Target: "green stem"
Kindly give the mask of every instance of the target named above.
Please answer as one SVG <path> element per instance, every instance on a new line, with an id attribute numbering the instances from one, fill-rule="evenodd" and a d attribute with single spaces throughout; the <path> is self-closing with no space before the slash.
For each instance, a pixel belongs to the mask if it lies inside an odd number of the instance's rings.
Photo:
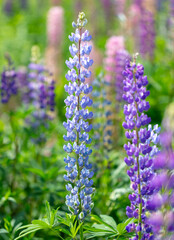
<path id="1" fill-rule="evenodd" d="M 77 154 L 77 158 L 76 161 L 78 174 L 77 178 L 78 176 L 78 180 L 80 180 L 80 167 L 78 162 L 79 156 L 79 154 Z M 80 194 L 81 189 L 79 186 L 78 191 L 78 197 L 80 204 L 79 209 L 79 213 L 80 213 L 82 209 L 81 205 L 81 201 Z M 79 65 L 80 63 L 80 55 L 81 39 L 81 29 L 79 29 L 80 33 L 79 46 L 79 50 L 78 48 L 79 52 Z M 80 108 L 80 94 L 78 97 L 77 111 L 79 112 Z M 79 144 L 79 133 L 77 130 L 77 147 Z M 78 77 L 78 86 L 80 86 L 80 80 Z M 79 67 L 78 74 L 80 77 L 80 69 Z M 79 123 L 79 120 L 76 122 Z"/>
<path id="2" fill-rule="evenodd" d="M 14 113 L 10 112 L 10 124 L 12 131 L 14 143 L 15 149 L 15 155 L 13 165 L 13 174 L 11 184 L 11 191 L 13 192 L 15 185 L 16 169 L 17 171 L 16 166 L 18 161 L 19 149 L 18 142 L 15 129 L 13 122 L 12 115 Z"/>
<path id="3" fill-rule="evenodd" d="M 139 213 L 138 224 L 141 225 L 142 225 L 142 203 L 141 188 L 141 184 L 139 181 L 138 186 L 138 193 L 140 198 L 139 209 Z M 136 159 L 138 169 L 137 171 L 138 179 L 140 182 L 140 171 L 139 158 L 139 154 Z M 138 129 L 139 128 L 135 127 L 136 133 L 137 143 L 137 147 L 139 150 L 139 142 Z M 135 102 L 135 106 L 137 111 L 136 120 L 137 121 L 138 119 L 138 106 L 136 100 Z M 138 240 L 141 240 L 141 231 L 139 231 L 138 234 Z M 136 79 L 134 75 L 135 84 L 136 86 Z M 134 69 L 134 73 L 135 75 L 135 71 Z"/>
<path id="4" fill-rule="evenodd" d="M 81 240 L 85 239 L 83 237 L 83 226 L 82 224 L 79 230 L 80 236 L 80 240 Z M 79 223 L 80 225 L 80 222 Z"/>

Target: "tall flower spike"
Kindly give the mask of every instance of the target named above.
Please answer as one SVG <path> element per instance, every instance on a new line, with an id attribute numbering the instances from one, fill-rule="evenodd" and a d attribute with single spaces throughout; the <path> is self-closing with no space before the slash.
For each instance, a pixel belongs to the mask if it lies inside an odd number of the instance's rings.
<path id="1" fill-rule="evenodd" d="M 129 141 L 124 147 L 128 156 L 125 159 L 125 163 L 130 167 L 127 173 L 130 178 L 132 190 L 135 191 L 129 195 L 129 199 L 132 205 L 126 208 L 126 212 L 128 217 L 133 218 L 131 217 L 137 218 L 139 224 L 131 224 L 127 226 L 127 232 L 136 231 L 136 236 L 132 239 L 136 240 L 147 239 L 152 239 L 151 228 L 148 224 L 145 224 L 146 216 L 146 210 L 147 200 L 149 196 L 153 194 L 153 188 L 150 187 L 150 182 L 154 175 L 152 168 L 153 161 L 153 157 L 158 151 L 156 145 L 159 139 L 158 137 L 158 133 L 160 130 L 157 125 L 153 128 L 149 124 L 151 120 L 144 112 L 150 108 L 149 102 L 145 101 L 150 92 L 145 89 L 148 83 L 147 76 L 144 76 L 144 67 L 140 64 L 136 64 L 136 57 L 135 55 L 133 62 L 128 61 L 126 65 L 125 70 L 123 74 L 125 78 L 123 82 L 124 85 L 123 90 L 124 90 L 123 99 L 128 103 L 124 105 L 125 122 L 123 122 L 123 126 L 126 130 L 125 134 Z"/>
<path id="2" fill-rule="evenodd" d="M 103 167 L 103 163 L 105 159 L 108 159 L 108 151 L 110 150 L 110 146 L 112 142 L 112 132 L 109 128 L 111 125 L 111 120 L 108 120 L 108 116 L 112 116 L 112 112 L 110 110 L 110 106 L 111 102 L 107 99 L 107 94 L 106 90 L 108 86 L 109 83 L 105 81 L 104 76 L 105 75 L 101 72 L 93 82 L 93 89 L 92 97 L 95 98 L 95 102 L 93 106 L 95 110 L 93 123 L 94 132 L 94 136 L 93 136 L 95 143 L 94 142 L 95 153 L 94 151 L 95 158 L 97 162 L 102 163 L 102 167 Z"/>
<path id="3" fill-rule="evenodd" d="M 67 173 L 64 177 L 65 181 L 67 181 L 66 189 L 70 192 L 66 197 L 66 204 L 71 212 L 76 215 L 81 221 L 85 218 L 87 214 L 90 214 L 93 203 L 92 202 L 92 193 L 94 192 L 92 176 L 93 176 L 93 171 L 91 171 L 92 165 L 88 162 L 89 156 L 93 151 L 85 145 L 92 143 L 88 133 L 92 129 L 92 125 L 87 121 L 93 117 L 93 113 L 88 111 L 86 108 L 91 106 L 93 102 L 87 95 L 92 91 L 92 87 L 85 83 L 86 78 L 90 78 L 91 73 L 88 69 L 94 62 L 86 55 L 89 55 L 91 51 L 91 46 L 87 43 L 92 39 L 88 31 L 84 29 L 87 21 L 83 12 L 78 15 L 77 23 L 71 23 L 75 29 L 75 33 L 72 33 L 69 37 L 70 41 L 74 42 L 69 48 L 72 58 L 66 61 L 66 66 L 70 69 L 66 75 L 66 79 L 69 81 L 69 85 L 65 84 L 65 91 L 70 95 L 65 99 L 66 109 L 66 114 L 67 122 L 62 123 L 67 131 L 67 135 L 64 135 L 64 140 L 69 142 L 63 148 L 69 154 L 64 160 L 67 165 L 65 168 Z M 71 152 L 72 156 L 69 155 Z"/>

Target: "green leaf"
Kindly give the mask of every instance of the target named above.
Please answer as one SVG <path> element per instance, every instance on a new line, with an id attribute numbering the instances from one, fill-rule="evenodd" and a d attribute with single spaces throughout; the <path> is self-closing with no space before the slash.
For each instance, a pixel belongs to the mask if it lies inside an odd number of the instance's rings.
<path id="1" fill-rule="evenodd" d="M 117 225 L 114 219 L 111 217 L 107 215 L 100 215 L 101 219 L 106 223 L 110 225 L 113 229 L 115 232 Z"/>
<path id="2" fill-rule="evenodd" d="M 94 228 L 99 229 L 106 232 L 113 232 L 113 230 L 109 225 L 109 227 L 104 224 L 98 224 L 94 223 L 93 226 Z"/>
<path id="3" fill-rule="evenodd" d="M 44 229 L 50 228 L 52 226 L 48 224 L 47 223 L 41 220 L 34 220 L 33 219 L 32 224 L 37 225 L 38 225 Z"/>
<path id="4" fill-rule="evenodd" d="M 48 201 L 47 200 L 45 206 L 46 204 L 46 214 L 49 224 L 51 220 L 51 214 L 50 213 L 51 211 L 50 206 Z"/>
<path id="5" fill-rule="evenodd" d="M 41 169 L 35 168 L 27 168 L 26 170 L 30 172 L 34 173 L 43 178 L 45 178 L 45 174 Z"/>
<path id="6" fill-rule="evenodd" d="M 0 230 L 0 234 L 8 234 L 8 231 L 6 229 L 2 228 Z"/>
<path id="7" fill-rule="evenodd" d="M 64 228 L 59 229 L 60 231 L 66 234 L 67 234 L 67 235 L 72 237 L 71 233 L 66 229 Z"/>

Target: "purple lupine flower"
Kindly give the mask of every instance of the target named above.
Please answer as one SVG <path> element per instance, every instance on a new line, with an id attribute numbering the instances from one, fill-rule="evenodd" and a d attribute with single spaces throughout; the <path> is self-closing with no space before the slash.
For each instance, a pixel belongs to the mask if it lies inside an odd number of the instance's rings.
<path id="1" fill-rule="evenodd" d="M 51 75 L 45 67 L 41 64 L 34 63 L 30 63 L 28 67 L 30 71 L 28 75 L 28 82 L 29 98 L 29 102 L 32 102 L 36 107 L 43 108 L 47 108 L 51 110 L 52 111 L 54 111 L 54 99 L 55 95 L 54 91 L 55 87 L 54 88 L 55 83 L 52 79 L 50 82 Z"/>
<path id="2" fill-rule="evenodd" d="M 151 197 L 147 202 L 147 207 L 152 213 L 148 219 L 147 218 L 147 222 L 151 225 L 154 233 L 155 239 L 161 239 L 160 236 L 163 236 L 164 239 L 170 239 L 170 237 L 174 236 L 174 215 L 173 211 L 174 203 L 174 175 L 173 171 L 174 167 L 174 153 L 172 149 L 172 138 L 168 136 L 170 134 L 166 132 L 160 135 L 161 142 L 164 149 L 158 154 L 154 160 L 154 164 L 153 167 L 156 172 L 156 176 L 151 180 L 151 185 L 154 189 L 155 194 L 151 196 Z M 160 220 L 154 221 L 154 215 L 161 215 Z"/>
<path id="3" fill-rule="evenodd" d="M 123 87 L 123 80 L 124 78 L 122 73 L 124 69 L 126 62 L 126 60 L 130 59 L 130 56 L 126 50 L 119 50 L 116 54 L 116 58 L 115 60 L 116 62 L 115 66 L 116 80 L 115 84 L 116 88 L 116 100 L 120 102 L 122 101 Z"/>
<path id="4" fill-rule="evenodd" d="M 115 5 L 115 11 L 116 15 L 124 14 L 125 10 L 126 0 L 116 0 L 114 1 Z"/>
<path id="5" fill-rule="evenodd" d="M 47 138 L 46 137 L 46 131 L 42 131 L 48 129 L 50 125 L 50 120 L 52 120 L 52 112 L 54 111 L 55 101 L 55 83 L 52 79 L 52 74 L 46 69 L 44 65 L 37 63 L 38 51 L 36 46 L 32 51 L 32 62 L 28 65 L 29 72 L 27 78 L 27 87 L 24 92 L 25 103 L 28 108 L 31 108 L 31 113 L 26 119 L 27 128 L 31 129 L 32 134 L 31 139 L 35 144 L 41 144 L 45 142 Z"/>
<path id="6" fill-rule="evenodd" d="M 125 163 L 130 167 L 127 173 L 130 178 L 131 182 L 131 186 L 134 192 L 128 196 L 131 203 L 131 205 L 126 208 L 127 217 L 131 218 L 133 217 L 138 219 L 138 223 L 133 227 L 128 225 L 127 230 L 134 230 L 136 233 L 136 237 L 132 239 L 151 239 L 151 227 L 147 224 L 145 224 L 147 207 L 147 200 L 153 193 L 153 188 L 149 186 L 154 174 L 152 167 L 153 163 L 153 157 L 158 151 L 156 145 L 159 140 L 158 135 L 160 129 L 156 124 L 153 129 L 149 123 L 151 122 L 151 118 L 144 113 L 150 108 L 149 102 L 145 101 L 150 92 L 145 89 L 148 83 L 147 76 L 144 76 L 144 67 L 140 64 L 136 64 L 136 57 L 134 57 L 134 62 L 127 61 L 125 69 L 123 72 L 125 78 L 123 82 L 124 87 L 123 88 L 124 92 L 123 99 L 128 103 L 124 105 L 125 122 L 123 122 L 123 126 L 126 130 L 125 134 L 129 141 L 124 147 L 128 156 L 125 159 Z M 150 125 L 147 127 L 145 126 Z"/>
<path id="7" fill-rule="evenodd" d="M 65 99 L 66 109 L 66 114 L 67 122 L 62 123 L 67 131 L 67 135 L 64 135 L 64 140 L 69 142 L 63 148 L 68 154 L 74 152 L 74 157 L 68 155 L 64 160 L 67 165 L 65 168 L 67 173 L 64 177 L 65 181 L 67 181 L 66 189 L 70 192 L 66 197 L 66 204 L 71 212 L 76 215 L 82 220 L 91 212 L 92 204 L 92 194 L 94 191 L 92 177 L 94 173 L 91 171 L 92 165 L 88 162 L 89 156 L 93 151 L 85 145 L 91 143 L 91 139 L 88 132 L 92 129 L 92 125 L 87 121 L 93 117 L 93 113 L 88 111 L 87 107 L 92 105 L 92 100 L 86 95 L 92 91 L 92 87 L 85 83 L 85 79 L 90 77 L 91 73 L 88 69 L 92 64 L 93 62 L 87 55 L 91 53 L 91 48 L 87 43 L 92 39 L 88 31 L 83 28 L 87 22 L 84 13 L 79 13 L 77 23 L 72 22 L 72 26 L 77 30 L 69 36 L 70 41 L 74 42 L 70 48 L 70 52 L 73 58 L 69 58 L 66 62 L 66 66 L 70 69 L 66 75 L 66 78 L 70 83 L 65 85 L 65 91 L 70 95 Z"/>
<path id="8" fill-rule="evenodd" d="M 170 5 L 171 17 L 174 17 L 174 0 L 170 0 Z"/>
<path id="9" fill-rule="evenodd" d="M 155 35 L 156 37 L 155 28 L 155 23 L 154 14 L 150 11 L 146 9 L 144 5 L 142 0 L 134 0 L 134 4 L 140 12 L 138 18 L 139 18 L 137 22 L 137 28 L 135 32 L 136 42 L 139 49 L 138 49 L 142 56 L 145 57 L 150 57 L 150 59 L 153 59 L 154 55 L 155 43 Z"/>
<path id="10" fill-rule="evenodd" d="M 154 56 L 155 40 L 156 33 L 155 32 L 155 23 L 153 14 L 151 12 L 144 9 L 142 9 L 141 12 L 141 16 L 139 24 L 139 38 L 140 36 L 139 42 L 140 52 L 142 55 L 143 56 L 149 55 L 152 60 Z"/>
<path id="11" fill-rule="evenodd" d="M 8 62 L 8 66 L 4 68 L 4 69 L 1 75 L 0 84 L 1 99 L 1 103 L 5 104 L 9 101 L 11 96 L 16 95 L 18 91 L 17 82 L 17 74 L 14 67 L 12 62 L 9 56 L 7 55 L 5 56 Z"/>

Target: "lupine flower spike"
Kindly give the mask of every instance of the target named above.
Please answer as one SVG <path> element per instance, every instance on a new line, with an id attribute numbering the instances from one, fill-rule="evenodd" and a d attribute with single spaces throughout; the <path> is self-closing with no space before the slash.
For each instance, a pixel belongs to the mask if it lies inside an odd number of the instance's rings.
<path id="1" fill-rule="evenodd" d="M 92 178 L 94 173 L 91 171 L 92 165 L 88 162 L 89 156 L 93 151 L 85 145 L 91 143 L 88 132 L 92 129 L 92 125 L 87 121 L 93 117 L 93 113 L 88 111 L 86 108 L 92 105 L 92 100 L 87 95 L 92 91 L 92 87 L 85 83 L 86 78 L 90 78 L 91 72 L 87 69 L 94 63 L 88 56 L 90 53 L 92 48 L 88 42 L 92 39 L 88 31 L 84 29 L 87 21 L 83 12 L 78 15 L 77 23 L 72 22 L 72 25 L 75 29 L 75 33 L 72 33 L 69 37 L 70 41 L 74 43 L 69 48 L 72 58 L 66 61 L 66 66 L 70 69 L 66 75 L 66 78 L 70 83 L 65 85 L 65 91 L 70 95 L 65 99 L 66 109 L 66 114 L 67 122 L 62 123 L 67 131 L 67 135 L 64 135 L 64 140 L 69 142 L 64 146 L 64 150 L 69 154 L 64 160 L 66 164 L 66 168 L 67 174 L 63 177 L 68 183 L 65 188 L 70 192 L 66 197 L 66 204 L 71 212 L 73 214 L 77 215 L 78 219 L 82 220 L 89 214 L 90 214 L 93 203 L 91 198 L 94 191 Z"/>
<path id="2" fill-rule="evenodd" d="M 27 125 L 31 128 L 34 129 L 33 133 L 34 135 L 32 139 L 32 141 L 38 144 L 44 143 L 46 141 L 46 137 L 44 132 L 43 129 L 47 129 L 49 126 L 49 122 L 52 118 L 51 114 L 49 113 L 54 111 L 55 101 L 55 83 L 52 79 L 51 75 L 44 65 L 38 63 L 39 56 L 40 56 L 38 47 L 33 45 L 32 50 L 32 55 L 31 62 L 28 67 L 30 71 L 28 75 L 28 86 L 26 96 L 29 99 L 25 99 L 25 104 L 26 102 L 27 106 L 32 106 L 32 113 L 28 118 L 27 116 L 26 121 Z"/>
<path id="3" fill-rule="evenodd" d="M 124 85 L 123 90 L 124 90 L 123 99 L 128 103 L 124 105 L 125 122 L 123 122 L 123 126 L 126 130 L 125 134 L 129 141 L 124 147 L 128 156 L 125 159 L 125 163 L 130 167 L 127 173 L 130 178 L 132 190 L 135 191 L 129 195 L 129 199 L 132 205 L 126 208 L 127 217 L 131 218 L 133 217 L 137 219 L 138 223 L 136 224 L 129 224 L 126 229 L 129 232 L 135 231 L 136 236 L 131 239 L 136 240 L 143 240 L 148 239 L 152 240 L 153 236 L 151 232 L 151 227 L 147 224 L 145 224 L 146 216 L 146 210 L 147 200 L 149 196 L 153 194 L 153 188 L 150 187 L 150 182 L 154 175 L 152 168 L 153 161 L 153 157 L 158 151 L 156 145 L 158 141 L 158 133 L 160 130 L 156 124 L 153 129 L 151 125 L 147 125 L 151 122 L 151 118 L 147 116 L 144 112 L 148 111 L 150 107 L 149 102 L 146 101 L 146 99 L 150 93 L 146 88 L 148 83 L 147 76 L 144 76 L 144 69 L 143 65 L 136 63 L 136 57 L 135 55 L 133 62 L 127 61 L 124 73 L 123 74 L 125 78 L 123 82 Z"/>
<path id="4" fill-rule="evenodd" d="M 8 65 L 4 70 L 1 75 L 0 87 L 1 97 L 1 103 L 6 104 L 10 100 L 11 96 L 16 95 L 18 90 L 17 88 L 16 77 L 17 75 L 10 57 L 7 53 L 5 56 L 7 60 L 8 64 Z"/>

